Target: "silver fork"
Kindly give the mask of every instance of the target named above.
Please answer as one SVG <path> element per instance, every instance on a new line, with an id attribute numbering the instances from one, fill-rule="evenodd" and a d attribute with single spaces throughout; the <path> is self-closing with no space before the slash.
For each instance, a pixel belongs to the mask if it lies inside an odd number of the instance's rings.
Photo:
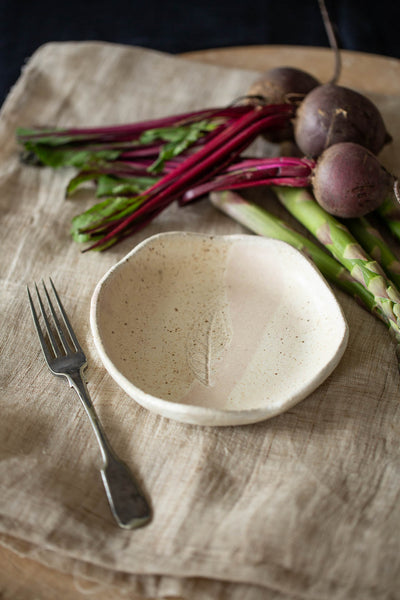
<path id="1" fill-rule="evenodd" d="M 35 288 L 44 326 L 43 329 L 29 289 L 27 289 L 34 322 L 46 361 L 53 375 L 64 377 L 68 380 L 69 384 L 77 393 L 88 415 L 99 445 L 103 461 L 101 472 L 103 482 L 112 513 L 120 527 L 128 529 L 138 528 L 148 523 L 151 518 L 151 509 L 143 493 L 125 463 L 117 457 L 108 440 L 92 404 L 82 373 L 87 365 L 86 357 L 78 341 L 51 278 L 50 283 L 58 309 L 54 306 L 44 282 L 42 283 L 48 306 L 46 311 L 36 283 Z"/>

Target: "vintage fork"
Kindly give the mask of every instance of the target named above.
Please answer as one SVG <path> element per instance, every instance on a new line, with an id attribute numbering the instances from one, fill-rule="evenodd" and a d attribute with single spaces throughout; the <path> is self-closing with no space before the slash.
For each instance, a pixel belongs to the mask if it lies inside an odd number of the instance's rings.
<path id="1" fill-rule="evenodd" d="M 29 300 L 34 322 L 46 361 L 52 373 L 57 376 L 65 377 L 71 386 L 77 393 L 84 407 L 89 418 L 101 450 L 103 465 L 101 469 L 102 478 L 111 510 L 119 526 L 128 529 L 133 529 L 147 524 L 151 518 L 151 509 L 146 499 L 125 463 L 117 457 L 108 440 L 92 404 L 82 373 L 87 364 L 86 358 L 72 327 L 51 278 L 50 283 L 58 309 L 54 305 L 44 282 L 42 283 L 49 310 L 46 311 L 36 283 L 35 288 L 44 326 L 43 330 L 30 291 L 27 287 Z"/>

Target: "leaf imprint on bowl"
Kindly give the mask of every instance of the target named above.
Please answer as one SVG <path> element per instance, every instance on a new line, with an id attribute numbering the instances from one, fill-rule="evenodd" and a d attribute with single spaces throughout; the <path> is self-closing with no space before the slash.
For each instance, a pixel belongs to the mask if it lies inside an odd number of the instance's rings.
<path id="1" fill-rule="evenodd" d="M 198 381 L 207 386 L 214 386 L 215 378 L 224 351 L 229 344 L 232 338 L 232 330 L 228 314 L 228 308 L 226 304 L 221 302 L 209 304 L 204 312 L 199 313 L 198 318 L 194 321 L 192 326 L 188 333 L 186 347 L 187 362 L 192 372 Z"/>

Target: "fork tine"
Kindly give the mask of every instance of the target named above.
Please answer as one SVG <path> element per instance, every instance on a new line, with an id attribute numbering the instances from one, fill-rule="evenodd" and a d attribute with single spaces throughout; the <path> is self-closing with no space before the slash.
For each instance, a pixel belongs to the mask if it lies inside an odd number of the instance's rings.
<path id="1" fill-rule="evenodd" d="M 64 321 L 67 330 L 69 335 L 75 346 L 76 350 L 83 351 L 80 345 L 67 315 L 60 298 L 57 291 L 51 278 L 49 278 L 59 309 Z"/>
<path id="2" fill-rule="evenodd" d="M 52 358 L 50 354 L 48 346 L 45 339 L 43 335 L 42 329 L 40 325 L 39 320 L 32 298 L 29 288 L 27 286 L 27 291 L 31 310 L 34 322 L 38 335 L 43 352 L 48 363 Z"/>
<path id="3" fill-rule="evenodd" d="M 51 346 L 56 357 L 60 355 L 60 349 L 61 351 L 60 345 L 55 336 L 49 320 L 41 297 L 39 291 L 37 284 L 35 282 L 35 287 L 38 300 L 42 315 L 50 342 Z M 42 282 L 43 287 L 46 294 L 50 308 L 51 308 L 51 302 L 48 296 L 47 291 L 45 287 L 44 282 Z M 55 321 L 57 317 L 54 314 L 54 308 L 52 312 Z"/>
<path id="4" fill-rule="evenodd" d="M 70 351 L 70 347 L 68 342 L 66 338 L 60 321 L 50 297 L 45 284 L 42 280 L 42 284 L 47 300 L 53 319 L 55 327 L 57 331 L 62 347 L 67 355 Z M 46 326 L 48 322 L 44 314 Z M 50 336 L 50 329 L 48 329 Z"/>

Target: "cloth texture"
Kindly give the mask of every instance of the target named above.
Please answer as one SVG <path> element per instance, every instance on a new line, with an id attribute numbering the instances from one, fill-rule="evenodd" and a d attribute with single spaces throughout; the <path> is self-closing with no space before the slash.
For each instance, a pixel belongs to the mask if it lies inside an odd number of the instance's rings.
<path id="1" fill-rule="evenodd" d="M 204 200 L 182 208 L 172 205 L 144 230 L 103 253 L 85 252 L 69 238 L 69 220 L 94 201 L 90 189 L 65 200 L 65 185 L 72 171 L 22 166 L 14 133 L 17 126 L 86 126 L 128 122 L 229 103 L 245 93 L 259 73 L 211 66 L 140 48 L 93 42 L 48 44 L 34 53 L 6 101 L 0 114 L 1 306 L 0 336 L 2 416 L 0 422 L 0 542 L 19 553 L 91 581 L 113 585 L 146 598 L 177 596 L 190 600 L 345 600 L 396 599 L 400 585 L 400 387 L 394 344 L 384 325 L 339 291 L 335 290 L 350 327 L 350 340 L 344 356 L 334 373 L 308 398 L 278 417 L 254 425 L 218 428 L 187 425 L 147 412 L 121 391 L 102 366 L 92 340 L 89 321 L 90 300 L 98 280 L 137 243 L 156 232 L 178 230 L 233 234 L 245 231 Z M 117 453 L 129 464 L 151 498 L 154 514 L 151 524 L 134 532 L 118 529 L 111 515 L 99 474 L 100 456 L 94 435 L 78 399 L 65 382 L 51 375 L 43 359 L 27 302 L 26 285 L 51 275 L 88 357 L 87 379 L 94 405 Z M 392 97 L 378 100 L 394 139 L 387 160 L 399 165 L 400 114 Z"/>

